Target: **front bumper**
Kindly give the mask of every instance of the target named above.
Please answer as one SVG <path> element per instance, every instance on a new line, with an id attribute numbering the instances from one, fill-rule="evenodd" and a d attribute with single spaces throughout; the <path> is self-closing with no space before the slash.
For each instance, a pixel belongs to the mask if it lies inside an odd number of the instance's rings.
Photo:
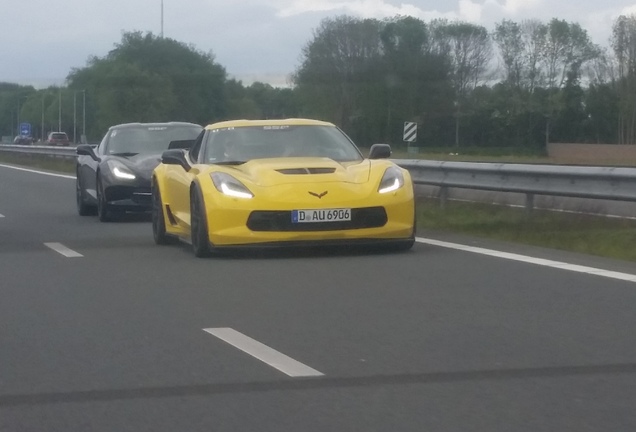
<path id="1" fill-rule="evenodd" d="M 314 198 L 309 200 L 292 196 L 289 200 L 274 202 L 256 199 L 246 200 L 230 198 L 217 194 L 205 197 L 209 241 L 213 247 L 238 246 L 278 246 L 365 244 L 412 242 L 414 235 L 415 205 L 412 187 L 408 186 L 393 193 L 381 195 L 376 192 L 363 196 L 353 194 L 336 199 L 318 201 Z M 330 208 L 350 208 L 354 216 L 351 222 L 292 224 L 287 217 L 291 218 L 291 211 L 302 209 L 328 209 Z M 272 218 L 267 221 L 253 215 L 271 214 Z M 356 214 L 362 215 L 363 219 L 356 219 Z"/>
<path id="2" fill-rule="evenodd" d="M 122 211 L 141 212 L 150 211 L 152 206 L 152 197 L 150 185 L 146 186 L 129 186 L 115 185 L 105 188 L 105 196 L 107 204 L 111 209 Z"/>

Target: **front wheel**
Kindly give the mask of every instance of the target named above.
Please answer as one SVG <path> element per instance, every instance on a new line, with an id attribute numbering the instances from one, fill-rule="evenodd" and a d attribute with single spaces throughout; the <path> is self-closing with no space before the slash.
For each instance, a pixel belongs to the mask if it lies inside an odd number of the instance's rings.
<path id="1" fill-rule="evenodd" d="M 108 207 L 106 200 L 102 182 L 99 176 L 96 183 L 97 200 L 98 204 L 97 207 L 97 211 L 98 217 L 101 222 L 108 222 L 112 220 L 112 216 L 111 212 Z"/>
<path id="2" fill-rule="evenodd" d="M 194 255 L 200 258 L 210 256 L 210 249 L 206 214 L 202 194 L 196 185 L 192 190 L 190 199 L 191 219 L 191 239 Z"/>
<path id="3" fill-rule="evenodd" d="M 158 186 L 155 180 L 153 181 L 152 188 L 152 221 L 153 237 L 156 244 L 161 245 L 174 244 L 178 239 L 168 234 L 167 234 L 164 214 L 163 209 L 163 204 Z"/>
<path id="4" fill-rule="evenodd" d="M 87 216 L 95 214 L 95 208 L 85 203 L 85 199 L 84 192 L 82 188 L 82 184 L 80 176 L 78 171 L 76 175 L 76 202 L 78 214 L 81 216 Z"/>

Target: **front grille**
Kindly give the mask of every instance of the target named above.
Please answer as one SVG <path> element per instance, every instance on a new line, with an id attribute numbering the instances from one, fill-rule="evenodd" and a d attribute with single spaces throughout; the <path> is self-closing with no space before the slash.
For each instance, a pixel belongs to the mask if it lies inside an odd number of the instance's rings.
<path id="1" fill-rule="evenodd" d="M 132 198 L 133 202 L 140 204 L 151 204 L 152 200 L 152 194 L 150 188 L 140 188 L 142 187 L 133 189 Z"/>
<path id="2" fill-rule="evenodd" d="M 310 231 L 321 231 L 344 230 L 370 228 L 374 228 L 384 226 L 387 221 L 387 215 L 384 207 L 371 207 L 367 208 L 355 208 L 351 210 L 351 221 L 327 222 L 299 223 L 292 223 L 292 218 L 291 211 L 253 211 L 250 215 L 247 222 L 247 227 L 253 231 L 303 232 Z"/>
<path id="3" fill-rule="evenodd" d="M 151 191 L 150 187 L 113 186 L 106 189 L 106 197 L 108 201 L 120 201 L 129 199 L 138 204 L 151 204 Z"/>

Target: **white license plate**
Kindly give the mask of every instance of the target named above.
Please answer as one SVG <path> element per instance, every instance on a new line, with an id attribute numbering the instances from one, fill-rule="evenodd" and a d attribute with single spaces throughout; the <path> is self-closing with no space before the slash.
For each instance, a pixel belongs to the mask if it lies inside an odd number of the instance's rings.
<path id="1" fill-rule="evenodd" d="M 351 209 L 347 208 L 341 208 L 337 209 L 321 209 L 299 210 L 292 210 L 292 223 L 328 222 L 349 221 L 351 220 Z"/>

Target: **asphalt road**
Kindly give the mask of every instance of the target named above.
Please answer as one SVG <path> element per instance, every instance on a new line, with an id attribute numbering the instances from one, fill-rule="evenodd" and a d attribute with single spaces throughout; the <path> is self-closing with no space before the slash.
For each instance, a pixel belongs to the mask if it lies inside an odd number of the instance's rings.
<path id="1" fill-rule="evenodd" d="M 99 223 L 95 217 L 79 217 L 74 208 L 74 180 L 0 167 L 0 431 L 485 431 L 636 431 L 636 269 L 632 264 L 562 252 L 463 238 L 435 237 L 444 241 L 546 259 L 532 262 L 483 254 L 482 248 L 466 251 L 420 242 L 408 253 L 320 252 L 267 253 L 195 259 L 187 245 L 155 247 L 147 217 L 131 217 L 115 223 Z"/>

